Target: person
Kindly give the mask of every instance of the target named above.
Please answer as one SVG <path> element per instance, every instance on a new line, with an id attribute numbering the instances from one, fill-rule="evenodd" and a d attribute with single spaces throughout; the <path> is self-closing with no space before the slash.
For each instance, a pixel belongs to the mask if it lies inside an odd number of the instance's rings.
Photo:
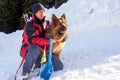
<path id="1" fill-rule="evenodd" d="M 24 28 L 23 35 L 22 34 L 23 39 L 21 49 L 20 54 L 25 60 L 24 65 L 23 63 L 23 67 L 22 76 L 20 76 L 24 79 L 27 79 L 29 74 L 31 71 L 34 64 L 35 64 L 35 68 L 40 68 L 41 66 L 40 62 L 43 54 L 44 49 L 46 52 L 46 54 L 48 54 L 49 46 L 49 38 L 46 38 L 45 35 L 47 30 L 49 26 L 49 21 L 45 20 L 45 10 L 44 6 L 40 3 L 37 3 L 33 5 L 32 12 L 32 19 L 28 22 L 26 24 Z M 52 55 L 52 62 L 54 69 L 54 71 L 62 70 L 63 68 L 63 64 L 59 58 L 55 55 Z M 57 41 L 53 39 L 53 43 L 57 42 Z"/>

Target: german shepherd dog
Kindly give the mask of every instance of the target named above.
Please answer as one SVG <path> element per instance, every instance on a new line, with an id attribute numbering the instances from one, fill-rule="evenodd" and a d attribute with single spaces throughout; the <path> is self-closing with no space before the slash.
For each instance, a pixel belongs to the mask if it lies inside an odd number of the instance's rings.
<path id="1" fill-rule="evenodd" d="M 64 14 L 59 18 L 55 16 L 57 15 L 53 14 L 52 15 L 52 20 L 46 33 L 46 37 L 51 37 L 55 40 L 57 40 L 57 42 L 55 43 L 53 43 L 53 48 L 52 53 L 56 55 L 57 55 L 58 58 L 60 58 L 60 55 L 63 48 L 65 44 L 65 41 L 67 37 L 68 33 L 68 26 L 67 28 L 68 24 L 67 26 L 66 15 Z"/>

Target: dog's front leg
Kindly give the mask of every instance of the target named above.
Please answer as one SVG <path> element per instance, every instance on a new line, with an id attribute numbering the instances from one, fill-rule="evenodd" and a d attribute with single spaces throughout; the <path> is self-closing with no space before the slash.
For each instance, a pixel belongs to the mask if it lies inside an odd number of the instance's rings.
<path id="1" fill-rule="evenodd" d="M 60 60 L 61 51 L 63 50 L 61 50 L 57 53 L 57 56 Z"/>

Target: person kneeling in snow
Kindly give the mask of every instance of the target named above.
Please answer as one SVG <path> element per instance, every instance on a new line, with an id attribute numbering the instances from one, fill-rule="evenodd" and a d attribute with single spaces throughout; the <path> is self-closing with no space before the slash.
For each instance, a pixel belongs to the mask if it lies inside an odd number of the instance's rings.
<path id="1" fill-rule="evenodd" d="M 28 22 L 26 24 L 24 28 L 24 31 L 22 36 L 23 36 L 22 46 L 21 49 L 20 54 L 25 60 L 24 65 L 23 63 L 23 68 L 22 77 L 24 78 L 28 78 L 28 74 L 30 73 L 32 68 L 35 62 L 35 68 L 40 68 L 41 64 L 40 63 L 43 53 L 43 52 L 45 48 L 47 53 L 48 53 L 49 45 L 49 39 L 45 37 L 46 31 L 48 28 L 49 21 L 46 21 L 45 19 L 45 15 L 44 17 L 45 10 L 44 6 L 40 3 L 37 3 L 36 5 L 35 3 L 32 9 L 32 19 Z M 63 69 L 63 65 L 61 61 L 60 62 L 60 58 L 59 60 L 56 55 L 52 55 L 52 62 L 54 69 L 54 71 L 61 70 Z M 53 40 L 53 44 L 54 43 L 57 41 Z"/>

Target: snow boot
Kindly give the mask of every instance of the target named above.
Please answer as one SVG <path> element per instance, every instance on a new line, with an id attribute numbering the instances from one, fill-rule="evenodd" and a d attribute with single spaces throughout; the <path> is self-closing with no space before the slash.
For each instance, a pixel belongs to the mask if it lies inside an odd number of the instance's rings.
<path id="1" fill-rule="evenodd" d="M 28 75 L 30 74 L 23 72 L 21 78 L 20 76 L 20 80 L 28 80 Z"/>

